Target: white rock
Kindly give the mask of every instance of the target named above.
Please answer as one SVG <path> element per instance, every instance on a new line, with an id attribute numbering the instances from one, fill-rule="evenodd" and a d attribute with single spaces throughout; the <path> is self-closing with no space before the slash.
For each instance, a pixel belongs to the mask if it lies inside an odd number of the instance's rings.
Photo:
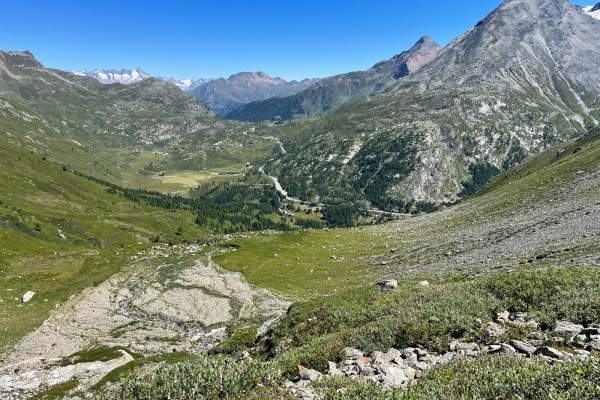
<path id="1" fill-rule="evenodd" d="M 29 302 L 33 297 L 35 294 L 35 292 L 29 291 L 23 295 L 22 298 L 22 302 L 25 303 Z"/>

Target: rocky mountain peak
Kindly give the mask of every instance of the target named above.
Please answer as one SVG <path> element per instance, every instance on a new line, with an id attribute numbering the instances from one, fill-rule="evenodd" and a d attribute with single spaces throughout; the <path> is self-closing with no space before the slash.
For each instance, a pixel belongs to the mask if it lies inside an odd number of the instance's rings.
<path id="1" fill-rule="evenodd" d="M 436 49 L 441 49 L 441 45 L 440 47 L 433 39 L 426 35 L 421 37 L 409 51 L 414 50 L 423 50 Z"/>
<path id="2" fill-rule="evenodd" d="M 21 68 L 32 69 L 43 69 L 44 67 L 34 56 L 31 52 L 27 51 L 12 51 L 8 52 L 0 51 L 0 61 L 1 61 L 9 66 Z"/>
<path id="3" fill-rule="evenodd" d="M 593 6 L 591 10 L 590 10 L 591 12 L 600 11 L 600 2 L 598 3 L 594 6 Z"/>
<path id="4" fill-rule="evenodd" d="M 272 78 L 264 72 L 260 71 L 256 72 L 243 72 L 232 75 L 227 79 L 228 82 L 234 84 L 242 84 L 246 85 L 251 84 L 276 84 L 276 85 L 285 83 L 287 82 L 280 78 Z"/>
<path id="5" fill-rule="evenodd" d="M 399 84 L 399 88 L 413 87 L 416 82 L 422 90 L 444 90 L 458 87 L 476 89 L 486 86 L 500 89 L 515 88 L 522 85 L 519 81 L 523 74 L 531 76 L 537 74 L 539 70 L 559 70 L 565 77 L 588 88 L 598 88 L 598 78 L 600 74 L 600 65 L 594 61 L 600 59 L 600 21 L 588 17 L 580 8 L 573 5 L 568 0 L 507 0 L 472 29 L 449 44 L 432 62 L 408 79 Z M 519 76 L 518 80 L 510 77 L 515 74 Z"/>

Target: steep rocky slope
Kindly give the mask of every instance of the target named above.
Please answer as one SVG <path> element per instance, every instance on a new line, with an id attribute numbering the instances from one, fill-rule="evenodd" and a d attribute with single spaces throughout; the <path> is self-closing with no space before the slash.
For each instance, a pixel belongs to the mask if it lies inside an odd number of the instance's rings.
<path id="1" fill-rule="evenodd" d="M 570 137 L 580 135 L 600 120 L 600 66 L 597 62 L 600 56 L 600 21 L 589 17 L 581 9 L 564 0 L 508 0 L 470 30 L 452 42 L 431 62 L 416 73 L 401 80 L 382 94 L 347 105 L 317 120 L 291 123 L 282 128 L 268 127 L 283 139 L 287 152 L 266 166 L 266 170 L 279 179 L 291 195 L 311 198 L 367 200 L 380 207 L 408 211 L 414 201 L 437 202 L 453 201 L 466 188 L 462 183 L 484 180 L 500 169 L 510 167 L 527 156 Z"/>
<path id="2" fill-rule="evenodd" d="M 318 79 L 307 79 L 300 81 L 292 81 L 288 82 L 280 78 L 272 78 L 263 72 L 249 73 L 251 72 L 242 72 L 231 76 L 227 79 L 222 78 L 212 81 L 193 90 L 190 93 L 206 104 L 219 115 L 223 116 L 243 105 L 252 102 L 278 97 L 282 97 L 292 95 L 309 87 L 318 82 Z"/>
<path id="3" fill-rule="evenodd" d="M 401 78 L 415 72 L 434 58 L 441 48 L 431 38 L 424 36 L 410 49 L 395 56 L 391 59 L 377 63 L 371 68 L 367 70 L 338 75 L 322 80 L 315 85 L 293 96 L 268 100 L 249 104 L 229 113 L 226 118 L 238 120 L 255 122 L 274 119 L 279 120 L 288 120 L 296 116 L 317 115 L 354 100 L 380 93 Z"/>

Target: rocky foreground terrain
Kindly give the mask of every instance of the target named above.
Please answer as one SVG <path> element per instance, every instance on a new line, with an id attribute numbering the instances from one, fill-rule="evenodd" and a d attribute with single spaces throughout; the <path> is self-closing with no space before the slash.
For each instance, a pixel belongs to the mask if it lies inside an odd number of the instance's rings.
<path id="1" fill-rule="evenodd" d="M 173 352 L 197 353 L 209 349 L 227 338 L 226 327 L 232 324 L 255 323 L 276 318 L 282 315 L 289 303 L 278 298 L 266 290 L 250 287 L 238 274 L 224 271 L 211 261 L 211 252 L 197 245 L 171 246 L 156 246 L 133 257 L 123 271 L 98 286 L 90 288 L 57 307 L 41 327 L 24 338 L 4 360 L 0 369 L 0 398 L 25 398 L 44 389 L 77 379 L 81 391 L 96 383 L 112 370 L 134 360 L 129 353 L 146 357 Z M 99 361 L 84 363 L 71 362 L 68 356 L 91 348 L 119 348 L 123 355 L 105 362 Z"/>

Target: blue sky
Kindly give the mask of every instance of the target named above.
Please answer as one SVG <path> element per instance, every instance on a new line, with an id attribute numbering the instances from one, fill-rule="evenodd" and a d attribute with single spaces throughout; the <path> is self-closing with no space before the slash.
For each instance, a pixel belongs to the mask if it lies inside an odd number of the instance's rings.
<path id="1" fill-rule="evenodd" d="M 442 46 L 471 27 L 500 4 L 502 0 L 432 0 L 426 3 L 413 1 L 391 0 L 362 1 L 352 0 L 315 1 L 259 0 L 250 1 L 214 0 L 144 2 L 136 1 L 69 1 L 25 0 L 5 2 L 2 7 L 3 18 L 0 24 L 0 50 L 29 50 L 46 66 L 60 69 L 129 68 L 140 67 L 149 73 L 177 78 L 196 77 L 225 77 L 240 71 L 261 71 L 290 80 L 311 77 L 325 77 L 340 73 L 365 69 L 410 47 L 423 35 L 429 35 Z"/>

